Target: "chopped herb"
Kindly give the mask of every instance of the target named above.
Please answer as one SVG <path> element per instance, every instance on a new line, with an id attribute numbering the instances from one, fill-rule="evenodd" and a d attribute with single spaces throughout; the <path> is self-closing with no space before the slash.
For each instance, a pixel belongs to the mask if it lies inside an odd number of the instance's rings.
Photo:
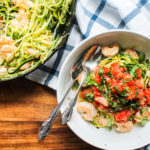
<path id="1" fill-rule="evenodd" d="M 101 80 L 101 84 L 106 84 L 106 80 L 104 76 L 101 76 L 102 82 Z"/>
<path id="2" fill-rule="evenodd" d="M 145 60 L 145 54 L 143 55 L 141 55 L 138 60 L 140 62 L 138 63 L 143 63 Z"/>
<path id="3" fill-rule="evenodd" d="M 91 79 L 91 74 L 90 72 L 87 76 L 87 77 L 84 83 L 88 85 L 88 86 L 92 86 L 93 85 L 97 86 L 97 84 L 95 80 L 93 79 Z"/>
<path id="4" fill-rule="evenodd" d="M 146 124 L 148 120 L 147 121 L 147 116 L 144 116 L 144 117 L 141 122 L 141 125 L 144 126 L 146 125 L 144 124 Z"/>
<path id="5" fill-rule="evenodd" d="M 130 73 L 130 75 L 135 79 L 137 76 L 137 72 L 136 71 L 140 68 L 136 63 L 131 70 Z"/>
<path id="6" fill-rule="evenodd" d="M 149 110 L 148 109 L 146 106 L 145 108 L 141 108 L 141 114 L 145 111 Z"/>
<path id="7" fill-rule="evenodd" d="M 100 68 L 98 72 L 98 75 L 101 76 L 102 76 L 104 72 L 103 68 Z"/>
<path id="8" fill-rule="evenodd" d="M 95 101 L 94 100 L 94 94 L 90 93 L 87 93 L 86 95 L 85 93 L 86 101 L 91 102 Z"/>
<path id="9" fill-rule="evenodd" d="M 107 75 L 107 76 L 111 78 L 115 77 L 109 72 L 105 74 Z"/>
<path id="10" fill-rule="evenodd" d="M 134 119 L 135 115 L 131 115 L 128 119 L 128 120 L 132 121 Z"/>
<path id="11" fill-rule="evenodd" d="M 21 38 L 22 36 L 23 38 L 23 34 L 21 34 L 14 32 L 13 35 L 13 39 L 16 40 Z"/>
<path id="12" fill-rule="evenodd" d="M 111 106 L 114 108 L 118 106 L 118 105 L 115 101 Z"/>
<path id="13" fill-rule="evenodd" d="M 135 87 L 136 88 L 136 92 L 135 97 L 137 97 L 139 93 L 138 89 L 139 88 Z"/>

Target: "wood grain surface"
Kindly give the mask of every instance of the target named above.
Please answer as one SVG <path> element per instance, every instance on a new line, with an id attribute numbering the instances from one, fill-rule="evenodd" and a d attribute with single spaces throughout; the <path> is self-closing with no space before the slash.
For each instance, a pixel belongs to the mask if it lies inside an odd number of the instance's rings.
<path id="1" fill-rule="evenodd" d="M 80 139 L 65 125 L 61 125 L 60 114 L 56 119 L 52 129 L 50 135 L 39 143 L 37 139 L 38 135 L 38 130 L 42 122 L 47 119 L 49 115 L 52 110 L 57 104 L 55 91 L 43 86 L 28 80 L 24 79 L 19 79 L 8 82 L 0 83 L 0 150 L 40 150 L 81 150 L 92 150 L 97 149 L 89 145 Z"/>

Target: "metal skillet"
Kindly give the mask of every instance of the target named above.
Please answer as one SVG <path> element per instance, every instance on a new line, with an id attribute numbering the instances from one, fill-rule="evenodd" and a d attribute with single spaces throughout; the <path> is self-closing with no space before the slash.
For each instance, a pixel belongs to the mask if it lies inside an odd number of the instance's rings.
<path id="1" fill-rule="evenodd" d="M 75 15 L 76 1 L 77 0 L 72 0 L 71 6 L 70 7 L 70 11 L 68 15 L 68 17 L 65 25 L 61 25 L 57 30 L 57 34 L 58 34 L 64 37 L 55 50 L 54 48 L 53 51 L 50 51 L 45 60 L 44 63 L 39 62 L 39 63 L 36 64 L 22 73 L 23 72 L 18 73 L 17 75 L 10 78 L 0 79 L 0 82 L 8 81 L 22 77 L 25 77 L 23 76 L 27 75 L 32 72 L 38 68 L 47 61 L 58 51 L 64 46 L 68 38 L 71 26 L 73 24 L 73 20 Z M 0 26 L 0 30 L 4 27 L 3 25 L 1 28 Z"/>

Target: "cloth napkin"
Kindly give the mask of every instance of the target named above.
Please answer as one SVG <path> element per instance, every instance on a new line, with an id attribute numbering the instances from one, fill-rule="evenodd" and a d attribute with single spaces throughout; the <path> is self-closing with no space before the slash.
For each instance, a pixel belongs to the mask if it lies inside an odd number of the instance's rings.
<path id="1" fill-rule="evenodd" d="M 35 71 L 27 76 L 27 78 L 34 81 L 47 86 L 51 88 L 56 90 L 57 88 L 57 81 L 60 69 L 67 56 L 74 47 L 85 38 L 113 29 L 127 29 L 132 30 L 146 34 L 150 33 L 150 0 L 77 0 L 76 15 L 74 20 L 73 21 L 73 25 L 71 28 L 69 37 L 67 42 L 65 46 L 52 56 L 48 61 Z"/>
<path id="2" fill-rule="evenodd" d="M 134 30 L 134 31 L 149 35 L 150 33 L 150 0 L 77 0 L 76 15 L 71 28 L 69 37 L 67 42 L 65 46 L 52 56 L 48 61 L 35 71 L 27 76 L 27 78 L 36 82 L 40 83 L 49 87 L 56 90 L 57 88 L 57 81 L 60 69 L 67 56 L 77 44 L 88 37 L 113 29 L 123 29 Z M 150 150 L 150 146 L 148 146 L 144 148 L 147 150 Z"/>

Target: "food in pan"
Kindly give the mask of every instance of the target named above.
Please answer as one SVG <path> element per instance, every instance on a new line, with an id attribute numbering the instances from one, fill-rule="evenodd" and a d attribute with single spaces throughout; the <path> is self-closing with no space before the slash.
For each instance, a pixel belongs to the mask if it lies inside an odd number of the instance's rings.
<path id="1" fill-rule="evenodd" d="M 37 65 L 37 64 L 44 63 L 47 58 L 52 54 L 64 37 L 57 34 L 61 28 L 66 22 L 69 14 L 69 10 L 72 0 L 2 0 L 0 3 L 0 80 L 7 79 L 17 76 L 20 74 L 22 74 L 31 68 Z"/>

